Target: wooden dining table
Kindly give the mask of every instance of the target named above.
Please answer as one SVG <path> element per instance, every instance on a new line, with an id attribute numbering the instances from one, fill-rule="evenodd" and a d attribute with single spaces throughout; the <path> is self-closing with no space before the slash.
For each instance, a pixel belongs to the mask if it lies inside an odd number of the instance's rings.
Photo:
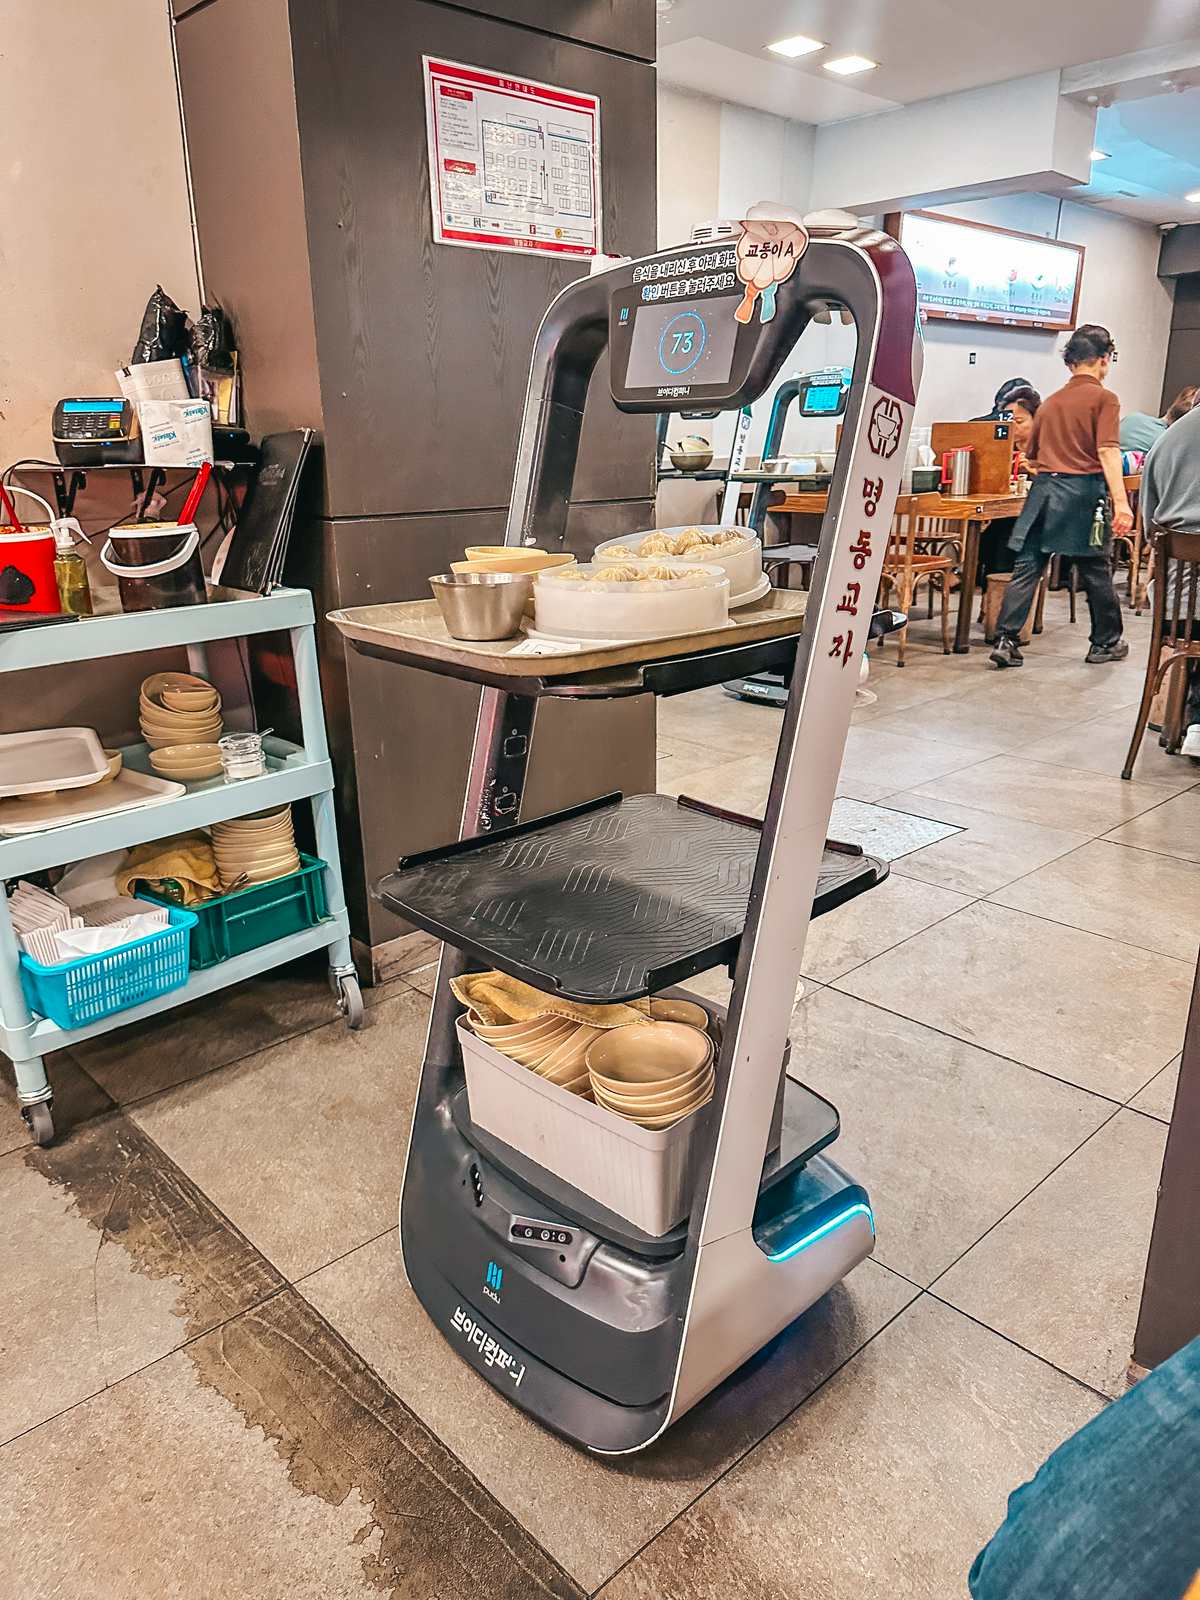
<path id="1" fill-rule="evenodd" d="M 962 529 L 962 551 L 959 606 L 953 648 L 956 653 L 969 653 L 981 535 L 984 528 L 995 520 L 1018 517 L 1025 504 L 1025 497 L 1019 494 L 953 497 L 934 492 L 899 496 L 895 514 L 924 518 L 936 518 L 948 524 L 956 524 Z M 771 497 L 769 510 L 776 515 L 820 517 L 825 513 L 828 497 L 826 491 L 798 493 L 780 491 Z"/>

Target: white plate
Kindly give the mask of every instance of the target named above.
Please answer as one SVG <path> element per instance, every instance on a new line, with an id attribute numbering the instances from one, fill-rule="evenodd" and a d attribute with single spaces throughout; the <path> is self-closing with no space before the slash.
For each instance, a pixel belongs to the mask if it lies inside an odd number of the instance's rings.
<path id="1" fill-rule="evenodd" d="M 765 596 L 771 589 L 771 579 L 769 573 L 763 573 L 758 582 L 748 591 L 736 596 L 731 597 L 729 604 L 731 610 L 754 603 Z"/>
<path id="2" fill-rule="evenodd" d="M 157 804 L 187 794 L 186 786 L 124 767 L 113 781 L 98 788 L 44 796 L 32 800 L 10 799 L 0 800 L 0 836 L 27 834 L 66 824 L 87 820 L 136 807 Z"/>
<path id="3" fill-rule="evenodd" d="M 89 728 L 67 727 L 0 735 L 0 797 L 22 796 L 83 787 L 96 783 L 108 775 L 108 760 L 95 732 Z"/>

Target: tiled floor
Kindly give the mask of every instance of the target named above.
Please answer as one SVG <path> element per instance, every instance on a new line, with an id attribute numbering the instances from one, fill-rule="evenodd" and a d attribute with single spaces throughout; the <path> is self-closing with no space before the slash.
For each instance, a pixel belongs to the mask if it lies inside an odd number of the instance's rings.
<path id="1" fill-rule="evenodd" d="M 276 976 L 53 1060 L 58 1114 L 74 1131 L 48 1152 L 32 1147 L 5 1085 L 0 1092 L 0 1592 L 25 1600 L 358 1600 L 531 1600 L 538 1596 L 665 1600 L 961 1596 L 972 1557 L 1003 1516 L 1006 1497 L 1058 1443 L 1122 1390 L 1200 932 L 1200 768 L 1164 755 L 1150 736 L 1131 785 L 1117 778 L 1141 677 L 1147 619 L 1127 619 L 1134 654 L 1124 666 L 1083 667 L 1086 624 L 1072 629 L 1056 604 L 1021 673 L 993 673 L 983 651 L 947 660 L 917 627 L 903 671 L 885 649 L 851 732 L 831 831 L 893 861 L 886 884 L 813 925 L 792 1023 L 793 1071 L 841 1108 L 839 1159 L 870 1188 L 879 1220 L 877 1254 L 641 1457 L 594 1459 L 535 1426 L 457 1360 L 407 1289 L 396 1243 L 394 1210 L 434 968 L 428 940 L 407 944 L 357 1036 L 344 1031 L 316 966 Z M 751 811 L 764 803 L 779 713 L 711 691 L 663 704 L 660 786 Z M 713 972 L 696 986 L 718 997 L 728 986 Z"/>

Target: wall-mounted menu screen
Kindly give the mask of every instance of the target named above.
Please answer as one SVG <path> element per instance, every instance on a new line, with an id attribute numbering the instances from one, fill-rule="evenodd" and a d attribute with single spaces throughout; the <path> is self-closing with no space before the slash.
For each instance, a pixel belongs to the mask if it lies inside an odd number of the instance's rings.
<path id="1" fill-rule="evenodd" d="M 695 387 L 725 383 L 730 379 L 736 335 L 740 325 L 732 315 L 743 296 L 739 293 L 696 300 L 693 304 L 681 304 L 676 300 L 636 307 L 629 359 L 624 381 L 629 389 L 649 389 L 676 383 Z"/>
<path id="2" fill-rule="evenodd" d="M 930 213 L 910 212 L 901 216 L 900 239 L 916 273 L 920 311 L 926 317 L 1058 331 L 1075 327 L 1084 255 L 1084 247 Z"/>

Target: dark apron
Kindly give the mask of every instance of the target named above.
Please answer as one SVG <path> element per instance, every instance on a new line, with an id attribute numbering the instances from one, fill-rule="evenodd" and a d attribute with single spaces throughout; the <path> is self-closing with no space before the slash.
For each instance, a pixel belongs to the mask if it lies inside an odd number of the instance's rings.
<path id="1" fill-rule="evenodd" d="M 1045 555 L 1059 554 L 1076 558 L 1102 556 L 1107 552 L 1111 535 L 1111 523 L 1106 482 L 1103 473 L 1073 474 L 1042 472 L 1035 477 L 1025 504 L 1009 542 L 1013 550 L 1031 555 L 1039 553 Z M 1103 499 L 1105 503 L 1105 538 L 1100 545 L 1092 545 L 1092 531 L 1097 502 Z"/>

